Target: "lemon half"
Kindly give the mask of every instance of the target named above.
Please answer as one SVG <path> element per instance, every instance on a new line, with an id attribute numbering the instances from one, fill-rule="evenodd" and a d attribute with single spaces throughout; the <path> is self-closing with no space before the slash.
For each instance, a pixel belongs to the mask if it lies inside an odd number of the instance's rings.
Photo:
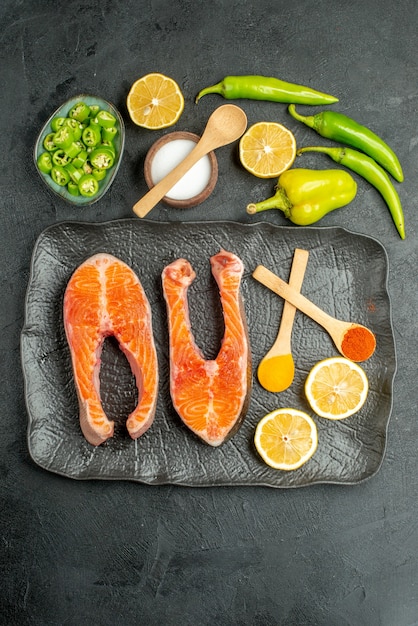
<path id="1" fill-rule="evenodd" d="M 313 411 L 318 415 L 327 419 L 336 420 L 347 418 L 360 410 L 366 401 L 369 387 L 366 373 L 358 364 L 343 357 L 333 357 L 318 362 L 309 373 L 305 383 L 305 391 L 306 397 Z"/>
<path id="2" fill-rule="evenodd" d="M 262 458 L 271 468 L 290 471 L 300 467 L 310 459 L 317 449 L 318 440 L 316 424 L 309 415 L 299 410 L 291 408 L 276 409 L 262 418 L 256 428 L 254 439 L 255 447 Z"/>

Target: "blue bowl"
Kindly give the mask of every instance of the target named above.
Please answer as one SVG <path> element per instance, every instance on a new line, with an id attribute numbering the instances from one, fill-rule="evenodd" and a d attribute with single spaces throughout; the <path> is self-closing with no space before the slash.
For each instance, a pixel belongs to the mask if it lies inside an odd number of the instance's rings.
<path id="1" fill-rule="evenodd" d="M 71 98 L 62 104 L 50 117 L 43 127 L 39 135 L 34 148 L 34 160 L 37 171 L 49 189 L 62 198 L 71 204 L 80 206 L 93 204 L 103 197 L 111 185 L 116 175 L 120 165 L 124 148 L 125 138 L 125 128 L 123 120 L 118 110 L 110 103 L 96 96 L 85 94 L 81 94 Z M 69 193 L 66 187 L 62 187 L 55 183 L 49 174 L 41 172 L 37 163 L 38 158 L 45 150 L 43 147 L 43 142 L 47 134 L 52 133 L 51 122 L 55 116 L 67 117 L 71 108 L 79 101 L 83 101 L 88 105 L 97 105 L 102 109 L 111 113 L 115 116 L 118 132 L 115 138 L 114 143 L 116 151 L 116 158 L 112 167 L 107 171 L 104 179 L 99 182 L 99 191 L 94 197 L 74 196 Z"/>

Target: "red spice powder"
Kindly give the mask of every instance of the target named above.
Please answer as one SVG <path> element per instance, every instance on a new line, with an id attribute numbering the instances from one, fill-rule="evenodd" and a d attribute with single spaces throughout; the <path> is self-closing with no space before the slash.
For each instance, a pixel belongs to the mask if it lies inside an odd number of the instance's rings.
<path id="1" fill-rule="evenodd" d="M 367 307 L 370 312 L 375 312 L 376 310 L 376 306 L 373 300 L 370 299 L 367 304 Z"/>
<path id="2" fill-rule="evenodd" d="M 374 352 L 376 345 L 376 340 L 374 335 L 371 331 L 364 327 L 358 326 L 354 326 L 346 331 L 344 335 L 341 348 L 344 354 L 347 358 L 353 361 L 363 361 L 368 359 Z"/>

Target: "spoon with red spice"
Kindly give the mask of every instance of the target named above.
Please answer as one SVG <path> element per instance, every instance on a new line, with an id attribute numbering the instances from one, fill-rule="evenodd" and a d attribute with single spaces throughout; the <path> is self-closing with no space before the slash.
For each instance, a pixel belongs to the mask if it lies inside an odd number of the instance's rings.
<path id="1" fill-rule="evenodd" d="M 357 362 L 364 361 L 371 357 L 375 350 L 376 344 L 375 335 L 366 327 L 360 324 L 339 320 L 329 315 L 308 299 L 264 266 L 260 265 L 253 271 L 253 277 L 265 286 L 288 301 L 323 327 L 330 335 L 340 353 L 347 358 Z"/>

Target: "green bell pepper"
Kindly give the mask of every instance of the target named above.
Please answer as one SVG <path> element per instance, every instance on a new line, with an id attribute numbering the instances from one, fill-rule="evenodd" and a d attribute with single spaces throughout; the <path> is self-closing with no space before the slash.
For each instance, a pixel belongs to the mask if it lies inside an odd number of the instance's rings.
<path id="1" fill-rule="evenodd" d="M 279 177 L 275 195 L 258 203 L 252 203 L 247 206 L 247 213 L 254 214 L 269 209 L 280 209 L 293 224 L 306 226 L 317 222 L 329 212 L 346 205 L 354 199 L 357 191 L 357 184 L 351 175 L 343 170 L 314 170 L 293 168 L 286 171 Z"/>

